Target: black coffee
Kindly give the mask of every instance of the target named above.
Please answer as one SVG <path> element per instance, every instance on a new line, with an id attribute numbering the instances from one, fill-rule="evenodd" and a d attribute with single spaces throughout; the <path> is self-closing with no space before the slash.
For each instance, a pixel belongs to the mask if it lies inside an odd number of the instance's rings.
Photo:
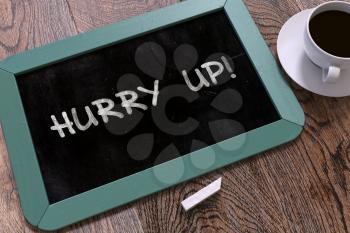
<path id="1" fill-rule="evenodd" d="M 317 15 L 310 20 L 309 27 L 311 35 L 316 44 L 325 51 L 333 55 L 341 57 L 350 57 L 350 14 L 345 12 L 339 11 L 327 11 Z"/>

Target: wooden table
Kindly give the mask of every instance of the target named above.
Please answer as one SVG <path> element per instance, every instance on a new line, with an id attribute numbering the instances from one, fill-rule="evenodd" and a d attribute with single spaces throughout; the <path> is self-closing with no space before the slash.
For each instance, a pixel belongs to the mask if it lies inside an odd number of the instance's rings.
<path id="1" fill-rule="evenodd" d="M 291 83 L 293 89 L 304 109 L 306 116 L 306 126 L 300 137 L 292 143 L 276 148 L 253 158 L 232 165 L 195 180 L 177 186 L 67 228 L 63 232 L 213 232 L 329 232 L 350 233 L 350 98 L 325 98 L 310 93 Z M 0 0 L 0 58 L 76 34 L 154 9 L 175 3 L 176 0 L 58 0 Z M 276 54 L 276 41 L 279 30 L 285 21 L 294 14 L 304 9 L 313 7 L 323 1 L 317 0 L 244 0 L 271 50 Z M 0 132 L 0 232 L 35 232 L 36 230 L 26 223 L 22 215 L 3 137 Z M 219 176 L 223 176 L 223 184 L 222 191 L 199 207 L 188 213 L 183 212 L 179 204 L 181 200 Z"/>

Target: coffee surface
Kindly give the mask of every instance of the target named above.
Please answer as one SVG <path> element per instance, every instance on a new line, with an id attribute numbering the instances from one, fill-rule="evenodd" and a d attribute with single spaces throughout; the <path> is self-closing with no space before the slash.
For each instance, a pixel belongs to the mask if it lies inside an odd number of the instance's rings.
<path id="1" fill-rule="evenodd" d="M 339 11 L 327 11 L 317 15 L 310 20 L 309 27 L 311 35 L 316 44 L 325 51 L 333 55 L 341 57 L 350 57 L 350 14 L 345 12 Z"/>

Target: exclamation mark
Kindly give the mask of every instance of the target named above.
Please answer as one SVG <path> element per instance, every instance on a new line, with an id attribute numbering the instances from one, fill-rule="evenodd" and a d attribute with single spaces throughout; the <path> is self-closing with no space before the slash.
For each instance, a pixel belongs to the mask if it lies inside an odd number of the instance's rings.
<path id="1" fill-rule="evenodd" d="M 231 66 L 225 56 L 222 56 L 221 58 L 225 66 L 229 73 L 231 73 L 231 78 L 233 78 L 233 79 L 237 77 L 236 74 L 233 73 L 233 70 Z"/>

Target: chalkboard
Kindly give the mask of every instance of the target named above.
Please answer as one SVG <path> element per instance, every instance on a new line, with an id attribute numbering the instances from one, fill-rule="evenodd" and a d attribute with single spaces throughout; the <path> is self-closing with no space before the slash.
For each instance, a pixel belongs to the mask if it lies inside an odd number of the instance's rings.
<path id="1" fill-rule="evenodd" d="M 0 63 L 0 85 L 7 87 L 0 101 L 3 107 L 0 111 L 0 116 L 3 120 L 4 130 L 25 216 L 32 224 L 44 229 L 55 229 L 194 177 L 294 139 L 300 132 L 304 121 L 301 109 L 292 93 L 279 74 L 278 67 L 241 1 L 205 0 L 201 1 L 191 0 L 174 6 L 44 47 L 8 59 Z M 12 77 L 13 82 L 1 77 Z M 11 104 L 4 99 L 12 99 Z"/>
<path id="2" fill-rule="evenodd" d="M 280 119 L 258 75 L 224 12 L 220 11 L 155 32 L 56 64 L 18 76 L 17 81 L 50 202 L 54 203 L 140 171 L 155 165 L 235 136 L 246 131 L 252 130 Z M 132 113 L 128 115 L 127 108 L 122 107 L 122 99 L 114 95 L 125 91 L 137 92 L 139 106 L 131 107 Z M 219 62 L 226 70 L 216 77 L 217 84 L 212 82 L 206 69 L 200 66 L 211 61 Z M 100 104 L 107 108 L 109 103 L 104 98 L 114 102 L 113 112 L 121 113 L 125 116 L 104 116 L 108 121 L 103 121 L 103 116 L 98 115 L 98 106 L 91 102 L 102 100 Z M 76 134 L 71 134 L 68 128 L 61 129 L 64 137 L 60 136 L 58 130 L 50 130 L 54 124 L 50 116 L 54 115 L 59 124 L 65 123 L 62 114 L 64 110 Z M 196 91 L 191 90 L 181 72 L 185 69 L 192 86 L 198 86 L 199 78 L 194 71 L 198 67 L 209 84 Z M 79 130 L 70 109 L 75 108 L 80 123 L 86 124 L 88 119 L 85 107 L 89 107 L 94 123 L 85 130 Z M 153 94 L 137 90 L 138 86 L 151 91 L 159 90 L 156 107 L 152 105 Z M 225 66 L 222 56 L 231 64 L 231 73 Z M 220 71 L 218 65 L 211 65 L 214 72 Z M 130 93 L 123 98 L 132 99 Z"/>

